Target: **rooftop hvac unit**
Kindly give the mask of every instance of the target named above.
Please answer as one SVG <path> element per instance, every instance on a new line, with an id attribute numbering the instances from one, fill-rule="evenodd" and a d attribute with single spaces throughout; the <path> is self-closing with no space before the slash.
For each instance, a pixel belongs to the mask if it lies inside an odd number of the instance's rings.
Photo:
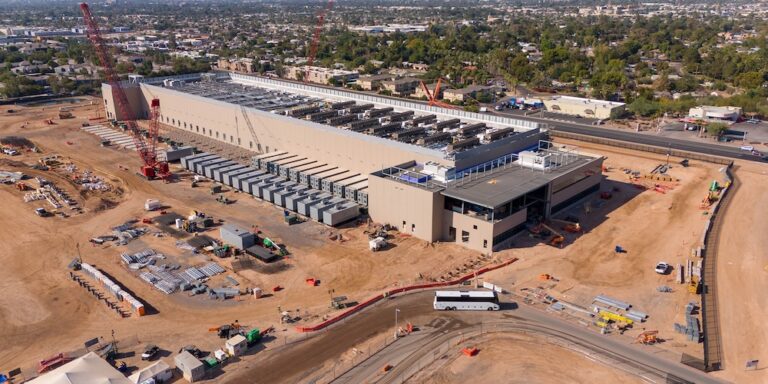
<path id="1" fill-rule="evenodd" d="M 348 113 L 354 114 L 355 113 L 359 113 L 370 109 L 374 107 L 374 105 L 372 104 L 364 104 L 360 105 L 356 105 L 352 106 L 347 109 Z"/>
<path id="2" fill-rule="evenodd" d="M 514 128 L 504 128 L 485 134 L 484 139 L 489 142 L 491 142 L 502 138 L 511 135 L 515 133 Z"/>
<path id="3" fill-rule="evenodd" d="M 422 135 L 426 132 L 426 128 L 422 127 L 417 127 L 394 133 L 392 135 L 392 139 L 403 141 L 408 141 L 413 139 Z"/>
<path id="4" fill-rule="evenodd" d="M 382 116 L 388 113 L 393 111 L 395 109 L 392 107 L 385 107 L 387 108 L 373 109 L 366 111 L 365 116 L 369 118 L 372 118 Z"/>
<path id="5" fill-rule="evenodd" d="M 373 126 L 378 124 L 378 119 L 374 118 L 370 118 L 368 119 L 356 121 L 351 122 L 349 126 L 350 128 L 349 129 L 356 132 L 361 132 L 366 129 Z"/>
<path id="6" fill-rule="evenodd" d="M 402 121 L 407 120 L 412 116 L 414 115 L 414 111 L 404 111 L 406 112 L 396 113 L 389 116 L 389 121 L 392 122 L 398 122 Z"/>
<path id="7" fill-rule="evenodd" d="M 436 115 L 426 115 L 424 116 L 420 116 L 412 119 L 411 122 L 412 125 L 416 126 L 422 123 L 428 123 L 433 121 L 436 120 Z"/>
<path id="8" fill-rule="evenodd" d="M 459 151 L 470 148 L 479 144 L 480 140 L 476 136 L 471 138 L 465 139 L 457 141 L 449 145 L 447 149 L 450 152 Z"/>
<path id="9" fill-rule="evenodd" d="M 343 109 L 348 107 L 351 106 L 355 105 L 355 101 L 343 101 L 345 102 L 340 102 L 332 103 L 330 106 L 332 109 L 337 110 Z"/>
<path id="10" fill-rule="evenodd" d="M 402 123 L 398 122 L 393 122 L 395 123 L 391 123 L 376 127 L 369 128 L 366 132 L 371 135 L 382 136 L 386 135 L 390 133 L 395 132 L 402 129 Z"/>
<path id="11" fill-rule="evenodd" d="M 452 138 L 452 134 L 448 132 L 440 132 L 442 133 L 437 133 L 430 136 L 424 137 L 418 140 L 417 144 L 422 145 L 427 145 L 435 143 L 444 142 L 450 141 Z"/>
<path id="12" fill-rule="evenodd" d="M 458 119 L 450 119 L 448 120 L 440 121 L 435 124 L 435 129 L 440 130 L 445 128 L 449 128 L 460 125 L 460 120 Z"/>
<path id="13" fill-rule="evenodd" d="M 542 170 L 550 168 L 552 165 L 551 159 L 552 155 L 547 153 L 539 152 L 527 151 L 523 151 L 519 153 L 519 157 L 518 161 L 520 164 L 522 166 L 534 169 L 538 169 Z"/>
<path id="14" fill-rule="evenodd" d="M 459 129 L 458 131 L 461 136 L 466 137 L 472 136 L 478 133 L 485 131 L 487 128 L 485 123 L 477 123 L 473 124 L 467 125 Z"/>

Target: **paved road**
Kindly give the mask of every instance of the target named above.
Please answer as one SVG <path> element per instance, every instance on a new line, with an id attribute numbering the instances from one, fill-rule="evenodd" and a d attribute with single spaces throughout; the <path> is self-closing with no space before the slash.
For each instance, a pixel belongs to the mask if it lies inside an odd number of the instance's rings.
<path id="1" fill-rule="evenodd" d="M 493 112 L 501 115 L 516 118 L 540 122 L 549 124 L 551 129 L 566 132 L 599 137 L 641 144 L 687 151 L 736 159 L 765 162 L 759 156 L 755 156 L 746 151 L 740 150 L 739 148 L 716 144 L 673 138 L 638 133 L 605 128 L 583 124 L 553 120 L 548 118 L 533 117 L 529 116 L 524 117 L 514 114 L 499 112 Z"/>
<path id="2" fill-rule="evenodd" d="M 393 332 L 394 308 L 400 309 L 401 326 L 407 320 L 419 326 L 434 323 L 434 318 L 443 318 L 434 329 L 436 336 L 468 331 L 481 324 L 500 324 L 512 329 L 517 328 L 560 338 L 602 354 L 606 354 L 626 364 L 673 380 L 669 382 L 716 384 L 723 382 L 678 362 L 666 359 L 634 345 L 628 345 L 615 338 L 607 337 L 531 308 L 523 307 L 497 312 L 435 312 L 431 305 L 432 292 L 422 292 L 388 300 L 365 311 L 307 341 L 265 357 L 242 374 L 227 381 L 233 383 L 307 382 L 318 377 L 317 369 L 326 361 L 335 359 L 352 348 L 359 346 L 369 339 L 384 332 Z M 435 337 L 426 336 L 413 342 L 404 343 L 404 355 L 419 357 L 421 350 L 440 343 Z M 371 376 L 371 367 L 382 368 L 374 359 L 361 376 Z M 393 378 L 401 370 L 406 371 L 409 359 L 401 360 L 402 367 L 395 367 Z M 344 382 L 360 382 L 356 376 L 353 381 Z M 392 347 L 400 347 L 396 342 Z"/>

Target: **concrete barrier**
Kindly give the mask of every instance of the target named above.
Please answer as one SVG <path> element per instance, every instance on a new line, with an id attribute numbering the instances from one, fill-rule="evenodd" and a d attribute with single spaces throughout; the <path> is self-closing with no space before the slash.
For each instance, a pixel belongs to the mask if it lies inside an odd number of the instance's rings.
<path id="1" fill-rule="evenodd" d="M 305 327 L 301 326 L 295 327 L 298 332 L 313 332 L 323 329 L 368 307 L 385 298 L 396 294 L 408 292 L 416 290 L 449 286 L 456 285 L 480 275 L 509 265 L 517 261 L 516 257 L 494 266 L 486 267 L 452 281 L 423 284 L 397 288 L 375 296 L 336 316 L 323 322 L 313 326 L 309 326 Z"/>

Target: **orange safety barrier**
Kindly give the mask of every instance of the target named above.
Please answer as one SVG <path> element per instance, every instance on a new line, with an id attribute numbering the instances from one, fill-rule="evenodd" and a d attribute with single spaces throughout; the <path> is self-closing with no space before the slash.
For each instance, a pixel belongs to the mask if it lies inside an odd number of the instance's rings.
<path id="1" fill-rule="evenodd" d="M 517 258 L 513 258 L 502 263 L 491 267 L 486 267 L 474 272 L 461 277 L 455 280 L 447 282 L 440 282 L 416 285 L 393 289 L 382 294 L 379 294 L 336 316 L 316 325 L 304 327 L 299 325 L 296 330 L 300 332 L 312 332 L 320 330 L 337 322 L 387 297 L 395 294 L 407 292 L 420 289 L 424 289 L 448 286 L 459 284 L 472 278 L 483 274 L 509 265 L 517 261 Z"/>
<path id="2" fill-rule="evenodd" d="M 467 356 L 471 357 L 477 355 L 477 354 L 479 350 L 477 348 L 473 347 L 471 348 L 467 347 L 462 350 L 462 353 Z"/>

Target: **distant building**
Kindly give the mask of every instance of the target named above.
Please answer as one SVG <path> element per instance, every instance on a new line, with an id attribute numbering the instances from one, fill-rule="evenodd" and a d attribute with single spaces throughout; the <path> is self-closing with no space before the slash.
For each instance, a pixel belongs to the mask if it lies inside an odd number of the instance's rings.
<path id="1" fill-rule="evenodd" d="M 444 100 L 451 102 L 463 102 L 469 99 L 476 99 L 482 94 L 492 94 L 495 90 L 495 88 L 490 86 L 481 86 L 474 85 L 459 89 L 448 89 L 443 92 L 443 96 Z"/>
<path id="2" fill-rule="evenodd" d="M 248 58 L 230 59 L 222 58 L 217 61 L 217 66 L 220 70 L 224 70 L 237 72 L 248 73 L 254 73 L 254 63 L 253 59 Z"/>
<path id="3" fill-rule="evenodd" d="M 382 81 L 387 81 L 392 80 L 395 76 L 387 74 L 381 74 L 379 75 L 363 75 L 358 78 L 356 83 L 364 90 L 370 91 L 379 89 L 381 85 Z"/>
<path id="4" fill-rule="evenodd" d="M 286 68 L 285 78 L 296 80 L 305 80 L 313 83 L 324 84 L 329 84 L 332 80 L 340 84 L 345 84 L 349 82 L 357 80 L 359 77 L 359 72 L 355 71 L 350 71 L 338 69 L 328 69 L 328 68 L 312 66 L 290 66 Z"/>
<path id="5" fill-rule="evenodd" d="M 688 116 L 689 118 L 696 119 L 716 121 L 737 121 L 742 115 L 742 107 L 724 106 L 725 107 L 716 106 L 696 106 L 698 107 L 690 108 Z"/>
<path id="6" fill-rule="evenodd" d="M 421 85 L 418 85 L 412 97 L 419 98 L 429 98 L 425 91 Z M 438 91 L 437 95 L 433 95 L 438 99 L 443 98 L 444 93 L 447 89 L 449 91 L 454 89 L 449 87 L 444 84 L 440 84 L 442 85 Z M 436 86 L 436 82 L 431 84 L 425 84 L 428 89 L 429 89 L 430 93 L 434 94 Z"/>
<path id="7" fill-rule="evenodd" d="M 625 103 L 568 96 L 553 96 L 543 101 L 548 112 L 560 113 L 573 116 L 578 116 L 601 119 L 609 119 L 622 113 L 625 109 Z"/>
<path id="8" fill-rule="evenodd" d="M 407 96 L 413 94 L 418 86 L 420 81 L 421 80 L 413 78 L 405 77 L 407 78 L 402 78 L 385 81 L 381 81 L 381 89 L 388 91 L 393 95 L 398 96 Z"/>

